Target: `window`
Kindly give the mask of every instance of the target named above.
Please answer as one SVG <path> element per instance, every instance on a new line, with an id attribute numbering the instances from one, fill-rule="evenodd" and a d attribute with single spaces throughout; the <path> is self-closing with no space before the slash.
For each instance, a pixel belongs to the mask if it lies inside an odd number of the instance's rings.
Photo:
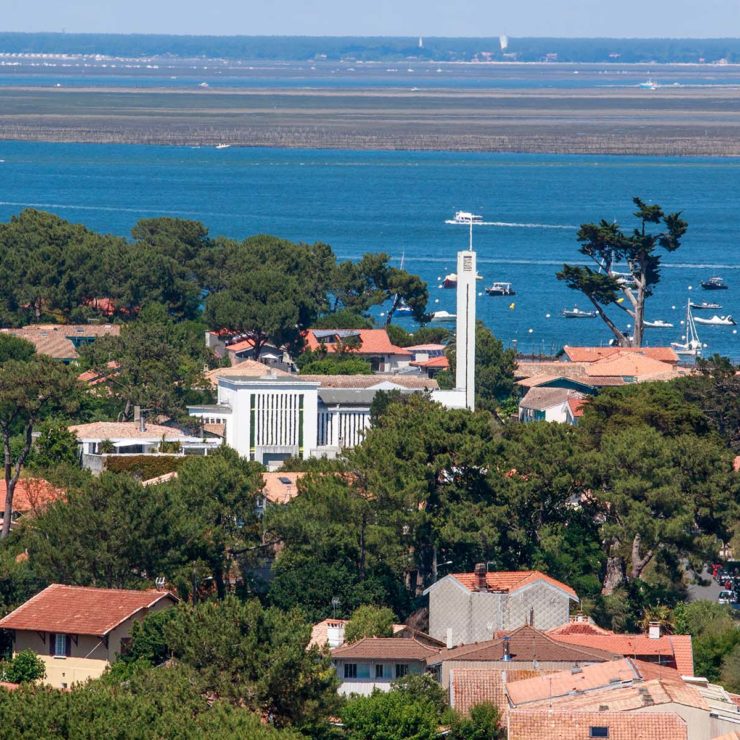
<path id="1" fill-rule="evenodd" d="M 50 643 L 51 652 L 54 657 L 66 657 L 70 655 L 70 639 L 68 635 L 61 633 L 57 633 L 52 635 L 51 645 Z"/>
<path id="2" fill-rule="evenodd" d="M 357 678 L 357 664 L 346 663 L 344 666 L 344 679 L 353 678 Z"/>
<path id="3" fill-rule="evenodd" d="M 606 726 L 591 726 L 589 736 L 591 738 L 609 738 L 609 728 Z"/>
<path id="4" fill-rule="evenodd" d="M 375 667 L 375 678 L 378 679 L 382 679 L 384 674 L 384 666 L 381 664 L 376 664 Z"/>
<path id="5" fill-rule="evenodd" d="M 408 664 L 395 664 L 395 678 L 402 678 L 408 674 L 408 668 L 409 668 Z"/>
<path id="6" fill-rule="evenodd" d="M 366 663 L 357 664 L 357 678 L 362 679 L 369 679 L 371 675 L 371 665 Z"/>

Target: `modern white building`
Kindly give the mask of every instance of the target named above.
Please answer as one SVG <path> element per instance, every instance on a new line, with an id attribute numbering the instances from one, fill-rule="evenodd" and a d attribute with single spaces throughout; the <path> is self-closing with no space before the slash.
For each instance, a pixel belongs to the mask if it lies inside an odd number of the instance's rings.
<path id="1" fill-rule="evenodd" d="M 334 457 L 344 448 L 351 448 L 360 443 L 370 423 L 370 407 L 377 391 L 397 390 L 403 393 L 430 391 L 436 396 L 436 382 L 421 376 L 303 376 L 270 374 L 263 376 L 223 376 L 218 378 L 217 405 L 189 407 L 190 415 L 210 424 L 223 424 L 225 428 L 225 442 L 242 455 L 270 467 L 277 467 L 288 457 Z"/>
<path id="2" fill-rule="evenodd" d="M 370 408 L 377 391 L 398 390 L 403 393 L 430 391 L 432 399 L 449 408 L 474 408 L 475 380 L 476 258 L 472 249 L 458 253 L 457 314 L 457 355 L 456 386 L 455 390 L 439 390 L 436 381 L 422 375 L 406 374 L 344 376 L 305 376 L 270 371 L 261 375 L 245 365 L 245 374 L 239 374 L 239 365 L 218 376 L 217 405 L 189 407 L 189 414 L 204 423 L 224 425 L 224 442 L 245 457 L 276 469 L 289 457 L 336 457 L 342 449 L 352 448 L 361 442 L 370 424 Z M 384 356 L 385 345 L 375 336 L 377 332 L 364 331 L 363 347 Z M 401 350 L 407 364 L 414 356 L 409 350 Z M 383 342 L 387 343 L 387 333 L 382 330 Z"/>

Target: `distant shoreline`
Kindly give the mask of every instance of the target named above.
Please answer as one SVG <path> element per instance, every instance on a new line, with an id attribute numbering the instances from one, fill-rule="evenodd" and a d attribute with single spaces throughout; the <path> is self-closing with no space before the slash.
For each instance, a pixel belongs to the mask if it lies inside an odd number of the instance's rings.
<path id="1" fill-rule="evenodd" d="M 291 88 L 234 89 L 86 88 L 0 87 L 0 140 L 193 146 L 214 146 L 365 150 L 404 150 L 525 153 L 740 157 L 740 95 L 737 87 L 667 87 L 654 90 L 628 88 L 534 89 L 443 89 L 371 88 L 313 89 Z"/>

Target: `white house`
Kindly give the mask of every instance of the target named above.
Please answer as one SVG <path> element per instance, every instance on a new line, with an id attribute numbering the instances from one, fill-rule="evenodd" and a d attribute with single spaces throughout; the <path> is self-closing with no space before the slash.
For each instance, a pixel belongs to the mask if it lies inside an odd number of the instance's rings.
<path id="1" fill-rule="evenodd" d="M 551 387 L 531 387 L 519 403 L 519 420 L 523 422 L 538 421 L 544 421 L 566 423 L 574 425 L 581 414 L 581 408 L 587 396 L 567 388 Z"/>

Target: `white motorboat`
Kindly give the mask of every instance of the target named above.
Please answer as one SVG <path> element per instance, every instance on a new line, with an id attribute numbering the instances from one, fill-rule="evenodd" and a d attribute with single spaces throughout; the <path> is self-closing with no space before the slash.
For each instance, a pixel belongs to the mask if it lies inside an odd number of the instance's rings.
<path id="1" fill-rule="evenodd" d="M 679 357 L 697 357 L 701 355 L 702 345 L 699 339 L 695 324 L 695 321 L 691 312 L 691 302 L 687 301 L 686 328 L 686 334 L 681 337 L 684 342 L 675 342 L 671 343 L 671 347 Z"/>
<path id="2" fill-rule="evenodd" d="M 451 322 L 456 321 L 456 314 L 451 314 L 445 310 L 441 310 L 432 313 L 431 317 L 431 321 L 436 322 Z"/>
<path id="3" fill-rule="evenodd" d="M 732 326 L 736 325 L 736 322 L 731 315 L 723 316 L 714 315 L 711 319 L 699 318 L 695 318 L 694 321 L 698 324 L 716 326 Z"/>
<path id="4" fill-rule="evenodd" d="M 445 288 L 455 288 L 457 285 L 457 273 L 452 273 L 445 276 L 442 282 L 442 286 Z"/>
<path id="5" fill-rule="evenodd" d="M 643 89 L 656 90 L 658 87 L 658 83 L 649 78 L 647 81 L 639 83 L 639 87 Z"/>
<path id="6" fill-rule="evenodd" d="M 654 321 L 644 321 L 644 326 L 647 328 L 673 328 L 674 325 L 671 323 L 659 319 Z"/>
<path id="7" fill-rule="evenodd" d="M 217 144 L 215 148 L 220 150 L 221 149 L 228 149 L 232 145 L 224 143 L 219 143 L 221 144 Z"/>
<path id="8" fill-rule="evenodd" d="M 453 220 L 457 223 L 465 224 L 472 223 L 482 223 L 483 219 L 481 215 L 469 212 L 463 211 L 457 211 L 455 215 Z"/>
<path id="9" fill-rule="evenodd" d="M 494 282 L 491 286 L 485 289 L 486 293 L 491 296 L 509 296 L 516 295 L 511 283 L 507 282 Z"/>
<path id="10" fill-rule="evenodd" d="M 566 318 L 594 318 L 598 315 L 596 311 L 584 311 L 576 307 L 572 309 L 564 309 L 562 312 L 562 316 Z"/>
<path id="11" fill-rule="evenodd" d="M 722 307 L 719 303 L 709 302 L 704 301 L 699 303 L 690 302 L 690 307 L 696 310 L 720 310 Z"/>
<path id="12" fill-rule="evenodd" d="M 706 290 L 725 290 L 729 287 L 721 277 L 710 277 L 710 278 L 700 283 L 702 288 Z"/>

